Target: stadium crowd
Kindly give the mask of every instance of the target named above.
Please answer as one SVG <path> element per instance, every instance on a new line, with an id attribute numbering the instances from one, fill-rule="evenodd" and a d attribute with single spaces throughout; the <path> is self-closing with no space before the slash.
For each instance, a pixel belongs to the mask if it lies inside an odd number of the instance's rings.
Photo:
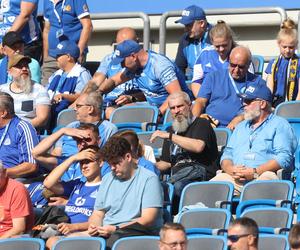
<path id="1" fill-rule="evenodd" d="M 88 41 L 93 29 L 86 0 L 44 0 L 44 25 L 42 34 L 38 27 L 36 12 L 37 0 L 18 0 L 1 7 L 3 18 L 1 22 L 0 101 L 0 240 L 27 234 L 45 239 L 47 248 L 51 249 L 56 242 L 63 237 L 84 236 L 105 237 L 107 249 L 111 249 L 118 239 L 129 236 L 153 235 L 160 236 L 158 245 L 160 249 L 187 249 L 188 240 L 184 227 L 177 223 L 171 223 L 172 216 L 179 212 L 179 202 L 184 188 L 191 183 L 201 181 L 224 181 L 233 183 L 235 195 L 240 195 L 244 185 L 251 181 L 262 180 L 279 180 L 278 171 L 284 179 L 289 179 L 294 168 L 295 154 L 298 142 L 296 135 L 289 122 L 273 113 L 275 107 L 284 101 L 300 100 L 300 65 L 296 49 L 298 41 L 295 23 L 289 19 L 284 21 L 277 37 L 280 55 L 269 63 L 266 69 L 266 80 L 255 73 L 250 49 L 236 43 L 230 26 L 223 21 L 218 21 L 216 25 L 209 23 L 202 8 L 194 5 L 187 7 L 176 22 L 184 25 L 185 31 L 179 42 L 175 61 L 154 51 L 141 48 L 135 30 L 129 27 L 122 27 L 116 34 L 116 50 L 102 59 L 93 77 L 84 65 L 88 51 Z M 109 119 L 116 108 L 127 105 L 136 106 L 151 105 L 158 109 L 158 130 L 152 133 L 150 141 L 163 140 L 161 157 L 155 159 L 152 149 L 142 144 L 136 132 L 132 130 L 120 131 Z M 231 223 L 228 230 L 228 246 L 232 249 L 257 249 L 259 238 L 257 223 L 249 218 L 239 218 Z M 228 128 L 232 134 L 223 152 L 219 152 L 214 128 Z M 57 127 L 56 121 L 59 113 L 68 108 L 74 108 L 76 115 L 76 120 L 63 127 Z M 299 249 L 299 224 L 291 230 L 290 239 L 292 249 Z M 168 195 L 168 183 L 174 187 L 174 197 L 171 202 L 172 211 L 167 211 Z M 161 126 L 169 111 L 172 120 L 168 127 Z"/>

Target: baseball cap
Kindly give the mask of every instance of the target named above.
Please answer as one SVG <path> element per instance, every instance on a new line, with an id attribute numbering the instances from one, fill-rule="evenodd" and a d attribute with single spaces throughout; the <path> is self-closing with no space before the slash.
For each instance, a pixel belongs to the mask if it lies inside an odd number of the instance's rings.
<path id="1" fill-rule="evenodd" d="M 190 24 L 196 20 L 206 20 L 206 15 L 203 9 L 202 8 L 195 5 L 191 5 L 183 10 L 181 19 L 176 20 L 175 23 L 180 23 L 184 25 L 186 25 Z"/>
<path id="2" fill-rule="evenodd" d="M 75 42 L 67 40 L 66 40 L 59 42 L 55 50 L 55 52 L 56 58 L 62 55 L 64 55 L 68 54 L 72 57 L 77 60 L 79 58 L 80 52 L 78 45 Z"/>
<path id="3" fill-rule="evenodd" d="M 2 40 L 2 45 L 5 46 L 12 47 L 14 44 L 19 43 L 25 43 L 20 34 L 14 31 L 9 31 L 11 32 L 7 32 L 4 36 Z"/>
<path id="4" fill-rule="evenodd" d="M 29 63 L 31 62 L 31 58 L 30 57 L 19 54 L 15 54 L 13 55 L 9 58 L 8 65 L 8 69 L 12 68 L 13 67 L 18 64 L 21 60 L 25 60 Z"/>
<path id="5" fill-rule="evenodd" d="M 112 61 L 112 64 L 118 64 L 122 62 L 125 58 L 133 53 L 136 53 L 140 51 L 141 49 L 140 45 L 136 42 L 132 40 L 126 40 L 121 43 L 117 45 L 115 52 L 115 56 Z"/>
<path id="6" fill-rule="evenodd" d="M 247 88 L 243 94 L 239 94 L 239 98 L 240 97 L 243 99 L 252 100 L 257 99 L 261 99 L 270 102 L 272 102 L 273 96 L 272 98 L 272 94 L 270 90 L 265 84 L 251 83 Z"/>

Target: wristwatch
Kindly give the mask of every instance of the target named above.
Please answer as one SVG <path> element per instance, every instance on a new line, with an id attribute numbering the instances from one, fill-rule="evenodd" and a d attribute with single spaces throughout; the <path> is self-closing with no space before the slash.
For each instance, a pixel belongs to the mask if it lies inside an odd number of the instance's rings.
<path id="1" fill-rule="evenodd" d="M 258 175 L 257 170 L 256 168 L 252 169 L 254 170 L 253 174 L 253 178 L 256 179 L 259 177 L 259 173 Z"/>

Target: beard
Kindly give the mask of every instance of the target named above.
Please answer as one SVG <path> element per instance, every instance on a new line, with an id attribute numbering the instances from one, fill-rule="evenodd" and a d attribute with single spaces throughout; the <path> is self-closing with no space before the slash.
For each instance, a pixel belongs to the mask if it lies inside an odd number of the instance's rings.
<path id="1" fill-rule="evenodd" d="M 172 123 L 172 127 L 175 132 L 180 133 L 185 132 L 188 128 L 192 122 L 192 118 L 190 114 L 187 116 L 185 116 L 182 114 L 178 115 L 176 116 L 178 117 L 175 117 Z"/>
<path id="2" fill-rule="evenodd" d="M 20 76 L 20 77 L 14 79 L 14 81 L 22 90 L 25 94 L 29 94 L 31 92 L 32 88 L 32 83 L 30 77 L 30 75 L 29 75 L 25 77 L 24 76 Z"/>
<path id="3" fill-rule="evenodd" d="M 244 114 L 244 119 L 250 121 L 252 121 L 259 117 L 261 114 L 261 109 L 258 107 L 254 108 L 256 109 L 245 111 Z"/>

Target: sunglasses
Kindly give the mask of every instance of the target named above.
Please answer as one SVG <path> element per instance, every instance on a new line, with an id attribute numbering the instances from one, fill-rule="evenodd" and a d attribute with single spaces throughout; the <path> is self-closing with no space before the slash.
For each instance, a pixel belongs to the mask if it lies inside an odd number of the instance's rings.
<path id="1" fill-rule="evenodd" d="M 245 105 L 249 105 L 253 102 L 256 101 L 260 101 L 262 100 L 257 98 L 255 99 L 243 99 L 243 103 L 247 104 Z"/>
<path id="2" fill-rule="evenodd" d="M 238 69 L 243 70 L 249 65 L 238 65 L 240 64 L 229 63 L 231 68 L 235 68 L 238 67 Z"/>
<path id="3" fill-rule="evenodd" d="M 228 235 L 227 238 L 229 240 L 232 242 L 237 242 L 240 238 L 245 237 L 251 235 L 249 234 L 244 234 L 240 235 Z"/>

